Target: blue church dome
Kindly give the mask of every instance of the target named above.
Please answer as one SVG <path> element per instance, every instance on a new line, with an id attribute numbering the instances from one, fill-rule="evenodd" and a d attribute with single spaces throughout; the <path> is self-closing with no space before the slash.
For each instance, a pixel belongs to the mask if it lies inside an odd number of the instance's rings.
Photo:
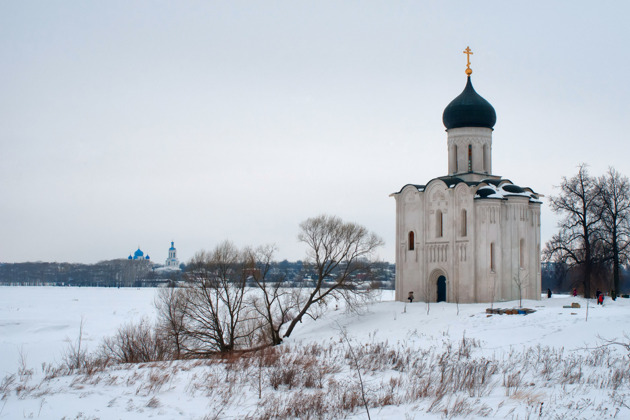
<path id="1" fill-rule="evenodd" d="M 496 113 L 492 105 L 475 91 L 472 84 L 470 75 L 468 76 L 465 88 L 460 95 L 455 98 L 445 109 L 443 113 L 443 124 L 447 129 L 465 127 L 483 127 L 492 129 L 496 122 Z"/>
<path id="2" fill-rule="evenodd" d="M 144 255 L 143 251 L 139 250 L 141 249 L 139 247 L 138 250 L 134 252 L 134 259 L 139 259 L 144 257 Z"/>

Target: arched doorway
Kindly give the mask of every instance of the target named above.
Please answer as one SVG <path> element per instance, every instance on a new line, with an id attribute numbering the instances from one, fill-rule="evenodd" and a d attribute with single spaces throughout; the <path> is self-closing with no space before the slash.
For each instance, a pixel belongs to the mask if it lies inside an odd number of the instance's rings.
<path id="1" fill-rule="evenodd" d="M 441 302 L 446 301 L 446 277 L 442 275 L 440 275 L 437 280 L 437 302 Z"/>

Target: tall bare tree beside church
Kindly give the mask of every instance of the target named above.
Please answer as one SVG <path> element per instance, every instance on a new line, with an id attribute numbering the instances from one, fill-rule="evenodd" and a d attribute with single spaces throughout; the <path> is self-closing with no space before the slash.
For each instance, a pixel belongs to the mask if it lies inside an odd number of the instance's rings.
<path id="1" fill-rule="evenodd" d="M 545 260 L 562 262 L 573 268 L 579 268 L 581 272 L 581 280 L 585 297 L 590 297 L 591 291 L 591 278 L 594 267 L 599 257 L 596 251 L 596 246 L 601 237 L 600 225 L 602 216 L 601 215 L 600 196 L 597 180 L 589 175 L 586 164 L 581 164 L 576 175 L 570 178 L 563 177 L 561 182 L 559 195 L 550 197 L 550 205 L 552 210 L 562 216 L 559 226 L 559 230 L 546 245 L 544 251 Z"/>
<path id="2" fill-rule="evenodd" d="M 613 283 L 613 289 L 619 293 L 620 265 L 628 261 L 630 254 L 630 182 L 628 178 L 620 174 L 613 168 L 609 168 L 608 172 L 598 179 L 598 191 L 600 199 L 602 233 L 601 237 L 605 245 L 606 255 L 607 260 L 612 261 Z"/>

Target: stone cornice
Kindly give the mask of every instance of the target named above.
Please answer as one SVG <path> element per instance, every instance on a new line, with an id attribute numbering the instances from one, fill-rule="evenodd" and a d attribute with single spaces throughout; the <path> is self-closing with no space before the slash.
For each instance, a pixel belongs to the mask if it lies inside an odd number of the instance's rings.
<path id="1" fill-rule="evenodd" d="M 456 137 L 454 138 L 448 137 L 448 146 L 455 145 L 459 146 L 463 145 L 465 146 L 469 144 L 476 145 L 480 145 L 491 144 L 492 139 L 490 137 L 486 137 L 476 136 L 477 137 L 469 136 Z"/>
<path id="2" fill-rule="evenodd" d="M 470 135 L 473 136 L 487 136 L 491 137 L 493 130 L 488 128 L 478 127 L 463 127 L 459 128 L 453 128 L 447 131 L 449 137 L 454 136 Z"/>

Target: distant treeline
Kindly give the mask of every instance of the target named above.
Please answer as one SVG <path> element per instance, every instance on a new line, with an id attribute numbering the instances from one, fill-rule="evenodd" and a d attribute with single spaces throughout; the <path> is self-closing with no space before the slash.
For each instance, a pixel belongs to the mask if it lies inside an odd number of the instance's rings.
<path id="1" fill-rule="evenodd" d="M 556 293 L 566 293 L 571 292 L 575 287 L 579 294 L 583 294 L 582 279 L 582 273 L 579 267 L 570 268 L 567 264 L 556 262 L 543 262 L 541 266 L 541 285 L 543 292 L 549 289 Z M 594 265 L 592 272 L 592 291 L 599 290 L 605 293 L 609 293 L 613 288 L 613 277 L 610 266 L 605 264 Z M 621 267 L 620 272 L 620 278 L 618 294 L 630 292 L 630 270 L 626 267 Z"/>
<path id="2" fill-rule="evenodd" d="M 72 286 L 124 287 L 150 287 L 180 283 L 184 280 L 185 264 L 180 265 L 180 269 L 166 269 L 147 260 L 118 259 L 89 264 L 46 262 L 0 263 L 0 285 L 39 285 Z M 543 291 L 548 288 L 557 293 L 570 292 L 580 281 L 559 263 L 543 263 L 541 268 L 542 286 Z M 285 274 L 289 284 L 298 288 L 305 278 L 311 278 L 302 261 L 290 262 L 286 260 L 276 263 L 274 269 Z M 381 288 L 393 290 L 395 282 L 395 265 L 387 262 L 375 263 L 375 272 L 373 276 Z M 609 273 L 603 273 L 596 282 L 596 287 L 603 291 L 609 291 L 610 277 Z M 630 291 L 630 273 L 626 269 L 622 270 L 620 291 Z"/>
<path id="3" fill-rule="evenodd" d="M 86 264 L 46 262 L 6 263 L 0 265 L 0 284 L 11 285 L 44 285 L 67 286 L 135 287 L 151 286 L 170 281 L 177 281 L 181 279 L 182 274 L 181 270 L 157 270 L 151 261 L 140 260 L 117 259 L 108 261 L 102 261 L 95 264 Z"/>
<path id="4" fill-rule="evenodd" d="M 180 265 L 180 269 L 169 269 L 155 264 L 149 260 L 118 259 L 89 264 L 46 262 L 6 263 L 0 263 L 0 285 L 27 285 L 111 287 L 150 287 L 181 284 L 185 278 L 185 264 Z M 290 285 L 294 287 L 300 287 L 305 280 L 310 280 L 311 274 L 301 261 L 291 262 L 285 260 L 274 264 L 273 270 L 282 273 Z M 372 275 L 376 286 L 387 289 L 393 289 L 395 280 L 395 265 L 385 262 L 375 263 L 375 269 Z"/>

